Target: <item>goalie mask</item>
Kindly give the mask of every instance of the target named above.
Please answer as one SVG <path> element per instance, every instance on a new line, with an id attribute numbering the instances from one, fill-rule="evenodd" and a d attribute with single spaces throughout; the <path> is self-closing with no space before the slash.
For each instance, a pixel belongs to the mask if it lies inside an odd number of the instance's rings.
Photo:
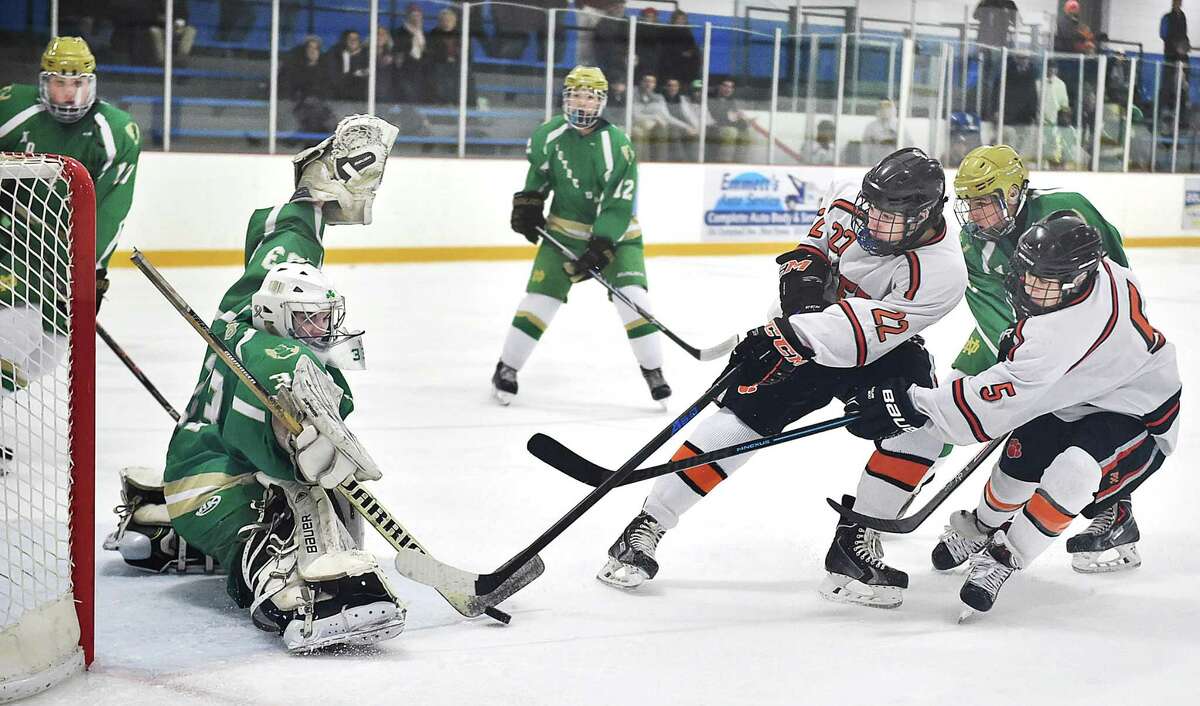
<path id="1" fill-rule="evenodd" d="M 352 115 L 340 121 L 333 135 L 314 147 L 304 150 L 293 158 L 296 191 L 292 201 L 317 201 L 332 204 L 325 214 L 328 225 L 357 224 L 371 224 L 371 211 L 375 193 L 382 178 L 386 161 L 399 130 L 388 122 L 371 115 Z"/>
<path id="2" fill-rule="evenodd" d="M 86 115 L 96 101 L 96 61 L 86 42 L 81 37 L 54 37 L 47 46 L 41 58 L 41 71 L 39 75 L 39 98 L 46 111 L 58 122 L 68 124 L 77 122 Z"/>
<path id="3" fill-rule="evenodd" d="M 304 342 L 323 363 L 344 370 L 365 370 L 365 355 L 361 339 L 364 331 L 351 332 L 343 328 L 346 310 L 344 297 L 336 291 L 331 281 L 313 264 L 306 262 L 290 262 L 272 266 L 259 289 L 252 297 L 252 321 L 254 328 L 271 334 Z"/>

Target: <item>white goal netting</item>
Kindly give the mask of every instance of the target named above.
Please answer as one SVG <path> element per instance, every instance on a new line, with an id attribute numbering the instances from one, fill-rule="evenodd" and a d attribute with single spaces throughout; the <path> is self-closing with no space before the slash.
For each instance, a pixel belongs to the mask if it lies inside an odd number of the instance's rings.
<path id="1" fill-rule="evenodd" d="M 94 201 L 90 177 L 76 161 L 54 156 L 0 154 L 0 702 L 42 690 L 83 667 L 91 640 L 92 545 L 93 422 L 94 344 L 76 348 L 81 328 L 94 332 Z"/>

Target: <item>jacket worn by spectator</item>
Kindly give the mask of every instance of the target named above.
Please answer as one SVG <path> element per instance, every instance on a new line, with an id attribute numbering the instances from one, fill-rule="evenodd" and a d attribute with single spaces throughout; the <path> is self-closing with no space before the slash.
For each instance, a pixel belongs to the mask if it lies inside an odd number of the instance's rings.
<path id="1" fill-rule="evenodd" d="M 360 100 L 365 98 L 369 71 L 369 50 L 362 40 L 361 35 L 356 31 L 348 30 L 342 33 L 341 39 L 326 55 L 327 64 L 334 83 L 334 97 L 343 100 Z"/>
<path id="2" fill-rule="evenodd" d="M 1180 3 L 1176 0 L 1171 11 L 1163 15 L 1160 21 L 1160 36 L 1164 44 L 1163 57 L 1168 61 L 1187 61 L 1190 45 L 1188 33 L 1186 16 L 1180 7 Z"/>
<path id="3" fill-rule="evenodd" d="M 677 78 L 683 86 L 688 86 L 691 82 L 700 77 L 702 56 L 692 29 L 686 25 L 688 20 L 686 13 L 677 9 L 672 15 L 670 25 L 660 28 L 658 33 L 660 76 L 665 79 Z"/>
<path id="4" fill-rule="evenodd" d="M 982 0 L 974 11 L 973 16 L 979 23 L 977 39 L 980 44 L 995 47 L 1013 46 L 1013 37 L 1017 26 L 1018 10 L 1014 0 Z"/>

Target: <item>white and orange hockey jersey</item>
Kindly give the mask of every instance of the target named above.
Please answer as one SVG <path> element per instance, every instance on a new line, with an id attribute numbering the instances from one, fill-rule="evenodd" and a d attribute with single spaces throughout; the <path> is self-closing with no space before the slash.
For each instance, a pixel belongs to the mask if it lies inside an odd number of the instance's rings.
<path id="1" fill-rule="evenodd" d="M 845 184 L 835 188 L 826 200 L 801 247 L 815 249 L 830 260 L 833 280 L 826 298 L 836 302 L 819 312 L 797 314 L 788 318 L 799 337 L 814 353 L 813 360 L 820 365 L 839 368 L 860 367 L 871 363 L 948 314 L 964 296 L 967 283 L 966 267 L 957 240 L 945 237 L 944 227 L 934 240 L 914 249 L 891 256 L 870 255 L 857 244 L 852 222 L 859 189 L 858 184 Z"/>
<path id="2" fill-rule="evenodd" d="M 1051 413 L 1067 422 L 1096 412 L 1107 411 L 1141 418 L 1164 453 L 1169 454 L 1176 444 L 1181 386 L 1174 345 L 1149 323 L 1140 286 L 1131 271 L 1105 258 L 1086 297 L 1059 310 L 1019 320 L 1014 330 L 1014 344 L 1005 359 L 978 375 L 962 377 L 933 389 L 910 387 L 909 393 L 915 407 L 930 418 L 924 429 L 953 444 L 969 444 L 997 437 L 1041 415 Z"/>

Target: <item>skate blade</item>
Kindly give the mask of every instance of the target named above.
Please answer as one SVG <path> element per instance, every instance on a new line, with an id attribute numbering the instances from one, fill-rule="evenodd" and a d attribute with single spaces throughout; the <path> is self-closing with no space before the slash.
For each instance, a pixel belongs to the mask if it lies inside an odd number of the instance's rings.
<path id="1" fill-rule="evenodd" d="M 856 605 L 867 607 L 887 609 L 899 607 L 902 603 L 902 589 L 894 586 L 872 586 L 843 575 L 828 573 L 817 591 L 822 597 L 832 602 Z"/>
<path id="2" fill-rule="evenodd" d="M 1142 561 L 1135 544 L 1128 544 L 1119 546 L 1103 552 L 1080 552 L 1072 554 L 1071 563 L 1074 571 L 1084 574 L 1093 574 L 1106 573 L 1130 570 L 1139 567 Z M 1102 560 L 1100 557 L 1107 553 L 1115 551 L 1117 556 Z"/>
<path id="3" fill-rule="evenodd" d="M 618 589 L 629 590 L 637 588 L 649 579 L 648 575 L 643 569 L 623 563 L 615 559 L 610 558 L 604 567 L 597 573 L 596 578 L 604 584 Z"/>
<path id="4" fill-rule="evenodd" d="M 326 636 L 310 642 L 305 642 L 287 649 L 290 654 L 305 654 L 324 649 L 341 646 L 362 646 L 382 642 L 399 636 L 405 628 L 406 614 L 402 611 L 398 617 L 393 618 L 369 628 L 361 628 L 351 632 Z"/>
<path id="5" fill-rule="evenodd" d="M 962 624 L 978 613 L 974 608 L 967 607 L 962 610 L 958 616 L 957 620 L 957 624 Z"/>
<path id="6" fill-rule="evenodd" d="M 509 406 L 514 398 L 515 394 L 502 391 L 493 387 L 493 397 L 503 406 Z"/>

